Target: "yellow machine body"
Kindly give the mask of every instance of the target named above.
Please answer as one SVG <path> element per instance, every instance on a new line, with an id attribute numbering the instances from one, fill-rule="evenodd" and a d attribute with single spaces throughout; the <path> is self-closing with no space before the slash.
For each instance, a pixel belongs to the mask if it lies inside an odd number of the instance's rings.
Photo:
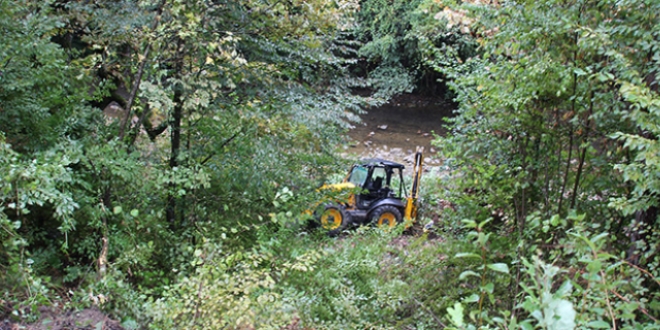
<path id="1" fill-rule="evenodd" d="M 368 159 L 359 164 L 353 166 L 342 183 L 325 185 L 318 189 L 326 195 L 315 207 L 317 217 L 322 227 L 332 233 L 337 233 L 352 224 L 366 224 L 371 223 L 384 228 L 391 228 L 402 222 L 408 227 L 415 222 L 417 215 L 417 203 L 419 195 L 419 189 L 422 172 L 423 158 L 421 150 L 416 153 L 413 166 L 411 187 L 407 189 L 403 175 L 404 165 L 395 162 L 379 159 Z M 311 211 L 307 213 L 311 215 Z"/>

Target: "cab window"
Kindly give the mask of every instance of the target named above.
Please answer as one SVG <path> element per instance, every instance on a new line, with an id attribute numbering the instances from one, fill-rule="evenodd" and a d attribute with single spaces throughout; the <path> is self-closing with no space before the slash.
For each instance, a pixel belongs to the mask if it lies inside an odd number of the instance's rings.
<path id="1" fill-rule="evenodd" d="M 352 171 L 348 179 L 348 182 L 352 183 L 359 187 L 362 187 L 365 182 L 368 175 L 368 169 L 364 167 L 360 166 L 356 166 L 354 167 L 353 167 Z"/>
<path id="2" fill-rule="evenodd" d="M 386 176 L 386 172 L 385 168 L 381 167 L 375 167 L 372 174 L 372 180 L 374 181 L 378 178 L 380 177 L 383 182 L 385 182 Z"/>
<path id="3" fill-rule="evenodd" d="M 400 175 L 399 170 L 395 170 L 392 175 L 390 185 L 391 193 L 392 193 L 394 197 L 400 198 L 401 196 L 401 192 L 402 184 Z"/>

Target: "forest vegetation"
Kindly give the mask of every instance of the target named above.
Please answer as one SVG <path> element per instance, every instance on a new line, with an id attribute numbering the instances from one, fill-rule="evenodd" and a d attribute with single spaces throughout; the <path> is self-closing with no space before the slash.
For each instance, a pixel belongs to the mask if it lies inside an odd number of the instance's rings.
<path id="1" fill-rule="evenodd" d="M 539 1 L 421 0 L 46 0 L 0 0 L 0 318 L 5 324 L 48 325 L 50 315 L 74 310 L 97 309 L 126 329 L 660 329 L 660 93 L 660 0 L 543 0 Z M 430 232 L 400 227 L 390 232 L 363 226 L 332 238 L 307 226 L 302 215 L 319 197 L 318 187 L 342 175 L 353 160 L 339 156 L 348 128 L 360 120 L 358 115 L 405 92 L 453 101 L 456 114 L 444 123 L 450 131 L 433 142 L 444 162 L 442 174 L 424 176 L 419 224 L 435 223 Z"/>

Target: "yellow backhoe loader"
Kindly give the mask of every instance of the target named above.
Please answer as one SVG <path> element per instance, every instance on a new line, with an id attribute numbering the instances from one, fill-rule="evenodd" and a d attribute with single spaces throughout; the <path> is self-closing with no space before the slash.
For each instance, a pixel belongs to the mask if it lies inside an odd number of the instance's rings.
<path id="1" fill-rule="evenodd" d="M 414 222 L 417 216 L 417 202 L 422 171 L 423 158 L 422 151 L 415 153 L 412 181 L 409 191 L 405 184 L 403 173 L 404 165 L 391 161 L 380 159 L 367 159 L 353 166 L 342 183 L 324 186 L 324 188 L 336 191 L 347 191 L 351 193 L 342 201 L 335 201 L 324 205 L 323 209 L 317 212 L 317 219 L 323 228 L 333 235 L 345 229 L 350 225 L 371 224 L 385 228 L 391 228 L 402 222 L 409 226 Z"/>

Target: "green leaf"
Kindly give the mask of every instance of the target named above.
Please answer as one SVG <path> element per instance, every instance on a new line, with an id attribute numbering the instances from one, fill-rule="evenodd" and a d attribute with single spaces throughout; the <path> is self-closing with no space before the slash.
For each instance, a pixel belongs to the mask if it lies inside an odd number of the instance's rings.
<path id="1" fill-rule="evenodd" d="M 605 82 L 609 80 L 609 76 L 604 74 L 605 73 L 600 72 L 596 74 L 596 78 L 597 78 L 599 82 Z"/>
<path id="2" fill-rule="evenodd" d="M 485 225 L 491 222 L 492 222 L 493 219 L 491 218 L 489 218 L 485 220 L 478 224 L 477 228 L 481 229 L 484 228 Z"/>
<path id="3" fill-rule="evenodd" d="M 586 72 L 580 68 L 574 68 L 574 73 L 578 76 L 582 76 L 586 75 Z"/>
<path id="4" fill-rule="evenodd" d="M 130 211 L 130 215 L 134 217 L 137 217 L 139 214 L 139 210 L 135 209 L 133 209 Z"/>
<path id="5" fill-rule="evenodd" d="M 575 210 L 570 210 L 568 215 L 567 218 L 576 222 L 580 222 L 583 221 L 586 216 L 586 214 L 584 213 L 578 215 Z"/>
<path id="6" fill-rule="evenodd" d="M 605 238 L 610 236 L 611 234 L 607 232 L 604 232 L 592 238 L 591 237 L 591 242 L 595 243 L 594 244 L 601 239 Z"/>
<path id="7" fill-rule="evenodd" d="M 481 257 L 480 255 L 473 253 L 457 253 L 455 256 L 455 258 L 476 258 L 480 259 Z"/>
<path id="8" fill-rule="evenodd" d="M 463 271 L 459 276 L 459 279 L 462 280 L 463 280 L 469 276 L 481 277 L 480 276 L 479 274 L 475 272 L 470 270 L 465 270 L 467 271 Z"/>
<path id="9" fill-rule="evenodd" d="M 451 322 L 457 327 L 461 328 L 464 324 L 463 317 L 463 310 L 464 312 L 463 306 L 459 302 L 455 303 L 453 308 L 448 306 L 447 311 L 450 317 Z"/>
<path id="10" fill-rule="evenodd" d="M 602 320 L 598 320 L 596 321 L 592 321 L 587 324 L 588 329 L 589 328 L 604 329 L 609 329 L 611 328 L 611 324 Z"/>
<path id="11" fill-rule="evenodd" d="M 587 270 L 591 273 L 595 273 L 599 272 L 602 268 L 602 264 L 600 260 L 596 259 L 588 263 L 587 268 Z"/>
<path id="12" fill-rule="evenodd" d="M 534 328 L 534 327 L 529 320 L 526 320 L 520 323 L 520 327 L 524 330 L 533 330 Z"/>
<path id="13" fill-rule="evenodd" d="M 468 303 L 478 302 L 480 298 L 481 297 L 477 294 L 475 293 L 466 298 L 462 301 Z"/>
<path id="14" fill-rule="evenodd" d="M 557 226 L 559 223 L 559 219 L 560 219 L 559 215 L 556 215 L 556 214 L 551 217 L 550 222 L 552 226 Z"/>
<path id="15" fill-rule="evenodd" d="M 466 228 L 477 228 L 477 224 L 476 221 L 469 219 L 464 219 L 461 221 Z"/>
<path id="16" fill-rule="evenodd" d="M 561 299 L 553 299 L 549 302 L 547 307 L 543 309 L 544 322 L 546 323 L 547 329 L 551 330 L 574 329 L 575 327 L 575 319 L 576 313 L 571 302 Z"/>
<path id="17" fill-rule="evenodd" d="M 492 294 L 494 291 L 494 285 L 491 281 L 491 283 L 488 283 L 481 287 L 482 290 L 490 294 Z"/>
<path id="18" fill-rule="evenodd" d="M 493 264 L 488 264 L 487 267 L 492 270 L 503 273 L 509 274 L 509 269 L 507 264 L 501 263 L 495 263 Z"/>
<path id="19" fill-rule="evenodd" d="M 555 293 L 555 296 L 560 297 L 562 297 L 567 295 L 571 292 L 572 288 L 573 287 L 571 282 L 567 280 L 561 286 Z"/>
<path id="20" fill-rule="evenodd" d="M 123 210 L 121 206 L 115 206 L 113 209 L 113 213 L 116 214 L 120 214 Z"/>

